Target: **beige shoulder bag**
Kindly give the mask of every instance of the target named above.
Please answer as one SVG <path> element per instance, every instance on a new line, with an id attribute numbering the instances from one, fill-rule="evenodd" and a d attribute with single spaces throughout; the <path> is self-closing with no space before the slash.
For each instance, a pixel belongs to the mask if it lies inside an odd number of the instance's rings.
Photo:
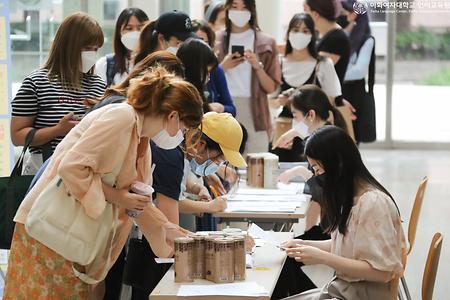
<path id="1" fill-rule="evenodd" d="M 81 203 L 72 196 L 59 176 L 55 177 L 42 192 L 35 201 L 28 215 L 25 226 L 27 233 L 32 237 L 68 260 L 83 266 L 90 265 L 98 255 L 102 255 L 108 252 L 108 261 L 111 254 L 111 249 L 106 249 L 107 245 L 111 248 L 110 241 L 115 234 L 115 223 L 118 218 L 118 210 L 110 203 L 106 201 L 106 206 L 101 216 L 97 219 L 93 219 L 86 214 Z M 116 168 L 113 172 L 105 174 L 101 176 L 103 182 L 113 187 L 120 168 Z M 76 273 L 79 278 L 89 284 L 93 284 L 103 279 L 106 274 L 102 274 L 96 279 L 91 278 L 85 274 Z"/>

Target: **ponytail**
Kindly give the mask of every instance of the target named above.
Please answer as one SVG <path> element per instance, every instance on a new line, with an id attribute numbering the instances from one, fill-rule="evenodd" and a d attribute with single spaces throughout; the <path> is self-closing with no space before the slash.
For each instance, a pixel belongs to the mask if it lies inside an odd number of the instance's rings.
<path id="1" fill-rule="evenodd" d="M 156 21 L 151 21 L 146 23 L 146 25 L 142 28 L 139 40 L 138 48 L 134 57 L 133 64 L 136 65 L 148 55 L 156 50 L 158 45 L 158 33 L 155 28 Z"/>
<path id="2" fill-rule="evenodd" d="M 348 133 L 348 130 L 347 125 L 343 116 L 338 109 L 330 104 L 330 110 L 333 116 L 333 125 L 334 125 L 342 129 Z"/>

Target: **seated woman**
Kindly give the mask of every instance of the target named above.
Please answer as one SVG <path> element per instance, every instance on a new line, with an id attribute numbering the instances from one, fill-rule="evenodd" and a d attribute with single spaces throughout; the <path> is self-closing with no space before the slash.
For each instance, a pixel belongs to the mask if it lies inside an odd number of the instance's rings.
<path id="1" fill-rule="evenodd" d="M 361 156 L 354 142 L 346 132 L 334 126 L 325 126 L 312 134 L 305 145 L 305 154 L 316 175 L 309 180 L 309 185 L 321 195 L 319 200 L 322 210 L 322 226 L 326 232 L 331 234 L 331 239 L 324 241 L 312 241 L 296 239 L 283 243 L 282 247 L 286 249 L 288 256 L 307 265 L 324 264 L 336 270 L 336 276 L 321 289 L 315 289 L 285 299 L 390 299 L 396 292 L 393 282 L 403 274 L 402 256 L 405 248 L 405 240 L 398 208 L 392 196 L 370 173 L 362 162 Z"/>

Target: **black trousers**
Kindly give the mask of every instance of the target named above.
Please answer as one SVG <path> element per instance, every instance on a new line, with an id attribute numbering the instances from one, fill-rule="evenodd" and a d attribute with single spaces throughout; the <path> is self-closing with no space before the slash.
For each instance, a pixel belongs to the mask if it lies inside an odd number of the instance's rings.
<path id="1" fill-rule="evenodd" d="M 132 300 L 148 300 L 151 293 L 165 274 L 170 268 L 172 264 L 160 264 L 156 263 L 155 258 L 157 257 L 152 250 L 147 240 L 143 237 L 141 241 L 134 239 L 130 239 L 130 247 L 127 259 L 127 264 L 125 273 L 126 283 L 132 286 Z"/>
<path id="2" fill-rule="evenodd" d="M 354 131 L 355 137 L 356 142 L 359 143 L 361 139 L 360 137 L 363 133 L 362 134 L 361 119 L 364 117 L 362 113 L 364 109 L 365 102 L 366 96 L 365 85 L 365 81 L 363 78 L 362 80 L 348 81 L 343 84 L 343 95 L 345 99 L 349 101 L 356 110 L 355 114 L 357 118 L 352 122 Z"/>
<path id="3" fill-rule="evenodd" d="M 298 294 L 300 293 L 317 287 L 306 274 L 302 270 L 303 263 L 295 261 L 293 258 L 287 257 L 287 258 L 281 272 L 273 293 L 271 299 L 275 300 Z M 295 237 L 296 239 L 311 240 L 325 240 L 330 239 L 329 235 L 324 233 L 320 226 L 314 226 L 302 235 Z"/>
<path id="4" fill-rule="evenodd" d="M 125 263 L 126 251 L 124 246 L 118 258 L 113 266 L 109 271 L 105 279 L 105 291 L 104 300 L 120 300 L 121 288 L 122 288 L 123 274 Z"/>
<path id="5" fill-rule="evenodd" d="M 105 293 L 104 300 L 120 300 L 121 288 L 123 283 L 127 284 L 132 286 L 132 300 L 148 300 L 150 294 L 171 266 L 171 264 L 157 264 L 155 260 L 155 256 L 144 236 L 142 240 L 130 239 L 130 247 L 128 253 L 123 249 L 120 255 L 113 266 L 108 273 L 105 282 Z"/>

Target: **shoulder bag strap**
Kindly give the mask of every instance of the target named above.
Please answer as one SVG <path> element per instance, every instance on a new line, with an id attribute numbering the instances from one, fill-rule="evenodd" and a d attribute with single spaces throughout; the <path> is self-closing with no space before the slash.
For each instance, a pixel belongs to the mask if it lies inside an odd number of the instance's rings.
<path id="1" fill-rule="evenodd" d="M 21 153 L 11 173 L 10 177 L 10 181 L 11 183 L 12 179 L 16 177 L 21 175 L 23 164 L 24 159 L 26 152 L 31 144 L 37 129 L 33 128 L 26 134 L 24 145 Z"/>

